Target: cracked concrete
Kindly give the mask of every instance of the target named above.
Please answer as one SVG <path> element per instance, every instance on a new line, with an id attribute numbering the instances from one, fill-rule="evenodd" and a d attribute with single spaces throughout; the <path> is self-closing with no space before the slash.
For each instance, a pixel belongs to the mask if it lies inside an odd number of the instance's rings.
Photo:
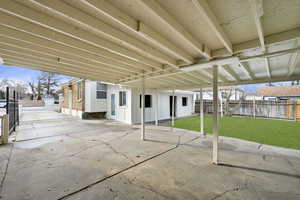
<path id="1" fill-rule="evenodd" d="M 220 151 L 221 164 L 217 166 L 211 164 L 211 137 L 198 135 L 194 133 L 176 129 L 172 133 L 168 127 L 147 126 L 146 141 L 140 141 L 140 133 L 137 127 L 106 120 L 92 120 L 84 121 L 48 110 L 35 110 L 24 111 L 14 145 L 0 146 L 0 177 L 3 182 L 1 194 L 1 199 L 14 200 L 24 199 L 37 200 L 43 199 L 48 200 L 69 199 L 74 200 L 85 199 L 89 200 L 104 199 L 165 199 L 169 200 L 190 199 L 293 199 L 300 199 L 300 175 L 298 169 L 300 165 L 300 159 L 297 152 L 282 151 L 275 148 L 257 148 L 259 144 L 225 138 L 221 138 Z M 10 148 L 12 152 L 10 157 Z"/>

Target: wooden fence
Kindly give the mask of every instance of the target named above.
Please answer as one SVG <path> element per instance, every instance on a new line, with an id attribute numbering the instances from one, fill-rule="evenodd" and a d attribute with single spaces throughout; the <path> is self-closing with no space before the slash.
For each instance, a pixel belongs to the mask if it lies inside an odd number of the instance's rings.
<path id="1" fill-rule="evenodd" d="M 300 100 L 296 101 L 276 101 L 256 100 L 255 103 L 252 101 L 235 101 L 223 102 L 222 106 L 219 107 L 220 113 L 222 110 L 224 115 L 233 116 L 246 116 L 250 117 L 273 118 L 278 119 L 295 120 L 300 121 Z M 213 110 L 212 109 L 212 100 L 204 100 L 204 105 L 203 109 L 205 114 L 211 114 Z M 195 103 L 195 112 L 199 114 L 200 108 L 200 102 L 198 99 Z"/>

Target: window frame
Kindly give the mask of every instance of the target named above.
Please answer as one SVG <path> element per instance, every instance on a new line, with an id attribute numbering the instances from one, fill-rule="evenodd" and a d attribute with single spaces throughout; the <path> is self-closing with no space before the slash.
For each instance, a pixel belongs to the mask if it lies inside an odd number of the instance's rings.
<path id="1" fill-rule="evenodd" d="M 188 106 L 188 97 L 182 97 L 182 107 L 184 107 Z M 184 100 L 185 98 L 185 102 Z"/>
<path id="2" fill-rule="evenodd" d="M 146 94 L 144 95 L 144 99 L 145 103 L 144 101 L 145 108 L 152 108 L 152 104 L 153 106 L 152 101 L 152 95 L 148 94 Z M 146 96 L 150 98 L 150 105 L 147 105 L 146 102 Z M 139 101 L 140 99 L 139 103 L 141 109 L 142 106 L 141 102 L 142 98 L 141 100 L 142 96 L 140 93 L 139 98 L 140 96 Z"/>
<path id="3" fill-rule="evenodd" d="M 107 85 L 100 82 L 96 82 L 96 100 L 107 99 Z M 99 99 L 98 97 L 98 92 L 101 92 L 105 94 L 104 97 L 101 97 L 101 94 Z M 104 88 L 100 87 L 102 88 L 98 88 L 98 85 L 102 86 L 106 86 Z"/>
<path id="4" fill-rule="evenodd" d="M 127 106 L 127 92 L 125 91 L 119 91 L 119 107 L 122 107 Z"/>

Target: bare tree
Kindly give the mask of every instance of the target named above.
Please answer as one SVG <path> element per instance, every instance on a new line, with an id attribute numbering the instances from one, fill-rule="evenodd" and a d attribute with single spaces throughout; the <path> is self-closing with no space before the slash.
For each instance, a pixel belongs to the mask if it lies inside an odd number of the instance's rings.
<path id="1" fill-rule="evenodd" d="M 48 72 L 42 72 L 40 76 L 38 78 L 38 88 L 40 88 L 48 95 L 53 95 L 57 86 L 58 86 L 60 77 L 59 76 L 59 75 L 54 73 Z"/>
<path id="2" fill-rule="evenodd" d="M 0 81 L 0 89 L 3 91 L 5 91 L 6 87 L 8 87 L 12 90 L 16 91 L 20 96 L 21 97 L 22 97 L 27 93 L 27 89 L 28 87 L 27 83 L 13 80 L 4 79 Z"/>
<path id="3" fill-rule="evenodd" d="M 229 88 L 231 89 L 224 91 L 226 92 L 222 92 L 221 98 L 225 99 L 224 100 L 224 109 L 225 113 L 224 113 L 226 116 L 229 115 L 229 108 L 230 98 L 231 98 L 233 94 L 233 90 L 236 88 Z"/>
<path id="4" fill-rule="evenodd" d="M 36 98 L 36 89 L 35 85 L 34 80 L 32 82 L 28 82 L 28 84 L 30 87 L 32 93 L 31 97 L 31 101 L 32 100 Z"/>

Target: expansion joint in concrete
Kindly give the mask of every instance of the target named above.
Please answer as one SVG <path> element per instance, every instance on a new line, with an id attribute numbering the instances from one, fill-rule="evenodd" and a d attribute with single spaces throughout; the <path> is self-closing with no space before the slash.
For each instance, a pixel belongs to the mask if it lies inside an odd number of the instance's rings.
<path id="1" fill-rule="evenodd" d="M 178 142 L 177 142 L 176 146 L 175 146 L 164 151 L 154 155 L 144 160 L 134 164 L 124 169 L 112 174 L 90 184 L 77 190 L 63 196 L 57 199 L 58 200 L 63 200 L 68 198 L 74 195 L 94 186 L 111 178 L 122 173 L 127 171 L 140 165 L 146 162 L 158 157 L 167 153 L 179 147 L 180 145 L 180 137 L 181 139 L 180 135 L 178 138 Z"/>

